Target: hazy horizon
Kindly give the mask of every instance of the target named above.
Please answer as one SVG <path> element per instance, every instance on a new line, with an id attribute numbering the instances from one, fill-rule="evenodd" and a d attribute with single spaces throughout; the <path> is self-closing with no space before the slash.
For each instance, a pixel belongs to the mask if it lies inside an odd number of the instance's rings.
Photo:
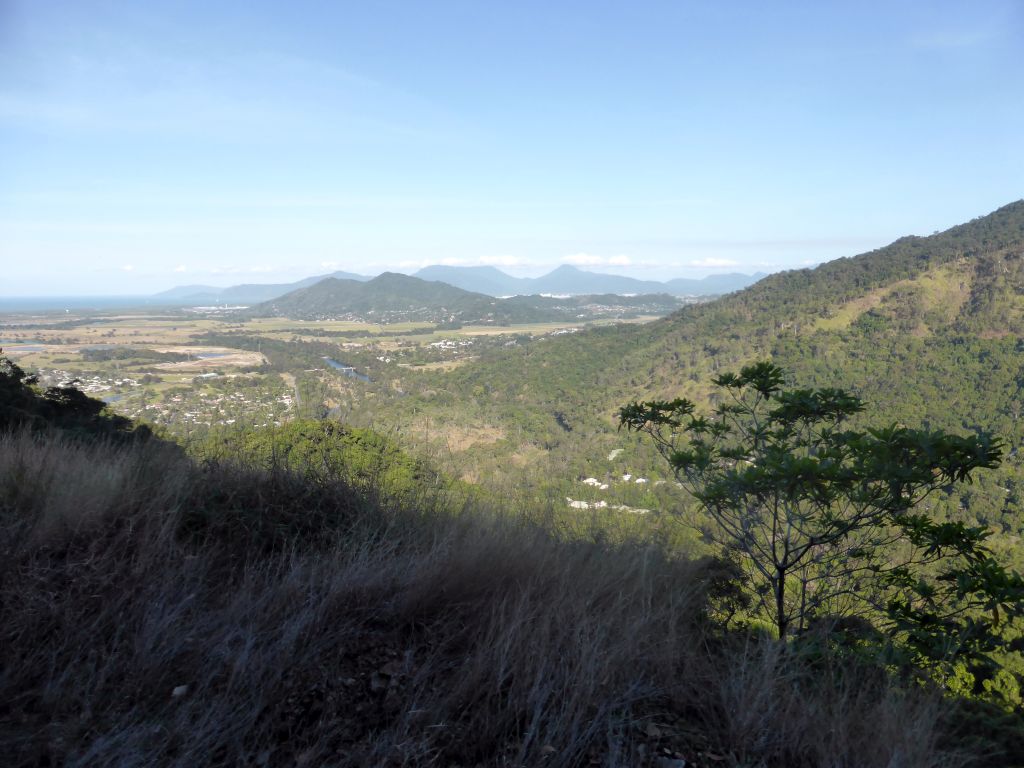
<path id="1" fill-rule="evenodd" d="M 285 283 L 330 271 L 411 273 L 430 264 L 493 265 L 515 276 L 539 275 L 561 264 L 651 280 L 798 268 L 878 248 L 906 234 L 929 235 L 1021 198 L 1024 191 L 1024 84 L 1018 72 L 1024 53 L 1024 9 L 1016 2 L 819 4 L 647 3 L 632 6 L 524 3 L 503 7 L 451 2 L 317 5 L 65 2 L 9 2 L 0 4 L 0 135 L 6 152 L 0 178 L 0 296 L 146 295 L 183 284 Z"/>
<path id="2" fill-rule="evenodd" d="M 264 280 L 257 277 L 251 280 L 212 279 L 204 282 L 177 282 L 156 290 L 137 293 L 128 292 L 100 293 L 50 293 L 6 295 L 0 293 L 0 303 L 4 303 L 15 304 L 20 301 L 69 299 L 85 301 L 100 299 L 110 299 L 116 303 L 116 299 L 146 299 L 177 288 L 193 286 L 202 286 L 221 289 L 243 284 L 268 285 L 297 282 L 311 277 L 328 276 L 335 272 L 350 272 L 349 270 L 332 270 L 328 272 L 321 271 L 315 273 L 302 275 L 285 281 Z M 590 273 L 623 277 L 634 277 L 618 271 L 576 266 L 571 264 L 559 264 L 552 267 L 538 270 L 520 270 L 515 274 L 507 268 L 493 267 L 504 273 L 515 277 L 534 278 L 543 276 L 562 266 L 568 266 Z M 373 278 L 388 271 L 413 276 L 422 268 L 417 269 L 400 269 L 375 271 L 367 273 L 351 272 L 362 277 Z M 737 270 L 723 271 L 692 279 L 701 279 L 718 275 L 737 274 Z M 665 282 L 674 278 L 657 279 L 649 277 L 638 277 L 637 279 Z M 461 267 L 467 265 L 453 265 L 435 264 L 430 266 L 454 266 Z M 763 271 L 743 274 L 769 274 Z"/>

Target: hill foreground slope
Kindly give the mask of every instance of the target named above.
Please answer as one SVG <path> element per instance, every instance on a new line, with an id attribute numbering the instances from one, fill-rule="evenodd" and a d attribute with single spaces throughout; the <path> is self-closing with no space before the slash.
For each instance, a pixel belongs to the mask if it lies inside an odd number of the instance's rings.
<path id="1" fill-rule="evenodd" d="M 1014 749 L 1012 720 L 975 704 L 943 699 L 927 686 L 905 688 L 878 669 L 813 650 L 788 653 L 770 637 L 729 628 L 732 575 L 722 564 L 672 555 L 655 540 L 610 537 L 606 526 L 555 535 L 537 520 L 487 513 L 453 514 L 436 493 L 398 504 L 332 475 L 307 476 L 281 468 L 212 461 L 199 465 L 157 441 L 120 447 L 10 432 L 0 437 L 0 546 L 5 554 L 0 585 L 0 701 L 0 746 L 7 766 L 405 765 L 698 766 L 957 766 L 974 764 Z"/>

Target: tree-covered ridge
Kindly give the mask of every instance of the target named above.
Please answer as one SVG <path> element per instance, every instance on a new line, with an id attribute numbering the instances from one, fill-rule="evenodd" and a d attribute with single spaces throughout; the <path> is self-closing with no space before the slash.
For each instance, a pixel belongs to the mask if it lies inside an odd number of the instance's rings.
<path id="1" fill-rule="evenodd" d="M 854 257 L 837 259 L 814 268 L 777 273 L 728 299 L 727 302 L 750 311 L 756 308 L 774 313 L 783 308 L 798 309 L 803 312 L 820 311 L 895 282 L 914 278 L 927 270 L 961 259 L 971 260 L 1014 249 L 1018 255 L 1024 243 L 1024 199 L 1007 205 L 985 216 L 928 237 L 910 236 L 901 238 L 887 246 Z"/>

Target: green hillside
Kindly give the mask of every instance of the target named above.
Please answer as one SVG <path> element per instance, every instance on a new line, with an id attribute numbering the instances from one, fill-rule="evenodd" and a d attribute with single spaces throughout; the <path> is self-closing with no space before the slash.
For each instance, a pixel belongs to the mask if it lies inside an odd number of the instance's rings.
<path id="1" fill-rule="evenodd" d="M 390 313 L 413 313 L 415 319 L 434 319 L 446 313 L 450 316 L 469 312 L 481 315 L 485 314 L 484 306 L 495 301 L 481 294 L 474 294 L 440 282 L 422 280 L 395 273 L 385 273 L 367 282 L 330 278 L 292 292 L 254 308 L 254 314 L 307 318 L 332 317 L 348 314 L 385 317 Z"/>
<path id="2" fill-rule="evenodd" d="M 475 477 L 536 487 L 611 470 L 604 456 L 616 447 L 628 447 L 637 471 L 656 471 L 659 467 L 615 429 L 615 409 L 630 399 L 683 395 L 699 401 L 707 398 L 710 375 L 768 357 L 790 372 L 794 384 L 848 387 L 871 405 L 872 417 L 881 423 L 897 421 L 960 431 L 984 429 L 1001 436 L 1010 446 L 1010 459 L 964 499 L 948 500 L 952 507 L 997 523 L 1014 536 L 1024 532 L 1024 518 L 1018 510 L 1024 484 L 1017 448 L 1024 442 L 1024 352 L 1020 339 L 1024 321 L 1024 200 L 931 237 L 905 237 L 884 248 L 810 269 L 776 274 L 745 290 L 710 303 L 687 307 L 668 317 L 643 326 L 619 326 L 497 350 L 451 372 L 402 382 L 405 391 L 416 396 L 415 409 L 406 398 L 397 407 L 382 404 L 376 416 L 398 426 L 409 425 L 413 412 L 431 415 L 451 428 L 468 428 L 482 420 L 499 428 L 506 438 L 491 445 L 474 445 L 454 457 L 455 466 L 470 468 Z"/>

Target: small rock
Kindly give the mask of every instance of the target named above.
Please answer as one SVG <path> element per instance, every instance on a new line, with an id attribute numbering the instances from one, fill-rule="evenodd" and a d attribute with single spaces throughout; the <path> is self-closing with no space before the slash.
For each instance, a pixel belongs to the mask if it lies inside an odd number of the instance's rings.
<path id="1" fill-rule="evenodd" d="M 542 756 L 549 756 L 556 753 L 556 748 L 551 745 L 544 745 L 540 751 Z"/>
<path id="2" fill-rule="evenodd" d="M 656 768 L 686 768 L 687 763 L 685 759 L 670 758 L 662 757 L 656 761 Z"/>
<path id="3" fill-rule="evenodd" d="M 648 737 L 657 739 L 663 735 L 662 729 L 652 722 L 648 722 L 645 728 L 645 732 Z"/>
<path id="4" fill-rule="evenodd" d="M 188 685 L 179 685 L 173 689 L 171 694 L 173 698 L 179 698 L 185 695 L 188 691 Z"/>

